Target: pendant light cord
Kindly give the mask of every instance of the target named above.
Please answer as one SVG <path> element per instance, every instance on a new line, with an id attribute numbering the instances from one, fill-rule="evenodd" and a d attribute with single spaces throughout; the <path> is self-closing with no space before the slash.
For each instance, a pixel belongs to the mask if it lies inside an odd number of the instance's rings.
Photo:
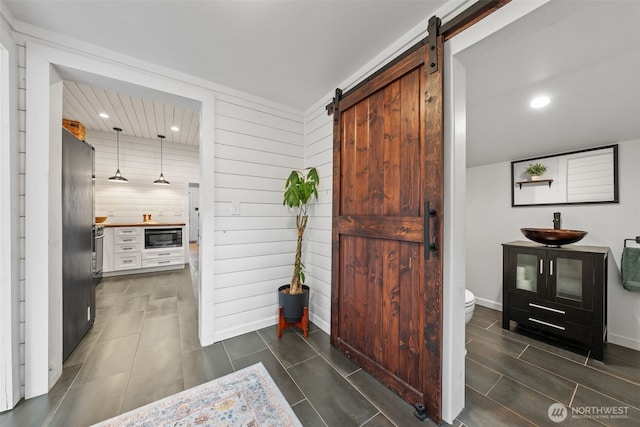
<path id="1" fill-rule="evenodd" d="M 163 141 L 164 137 L 162 137 L 161 140 L 161 175 L 163 175 Z"/>
<path id="2" fill-rule="evenodd" d="M 120 128 L 115 127 L 113 128 L 116 132 L 117 144 L 117 170 L 119 170 L 119 133 L 123 130 Z"/>
<path id="3" fill-rule="evenodd" d="M 119 170 L 119 131 L 115 131 L 117 132 L 117 170 Z"/>

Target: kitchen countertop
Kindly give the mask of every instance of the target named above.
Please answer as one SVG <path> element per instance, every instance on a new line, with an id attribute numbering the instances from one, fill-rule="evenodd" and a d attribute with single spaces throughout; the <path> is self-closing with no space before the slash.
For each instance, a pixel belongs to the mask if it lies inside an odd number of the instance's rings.
<path id="1" fill-rule="evenodd" d="M 162 222 L 150 221 L 152 222 L 122 223 L 101 223 L 95 225 L 101 225 L 105 227 L 152 227 L 156 226 L 160 227 L 164 227 L 168 226 L 177 227 L 185 226 L 187 224 L 183 223 Z"/>

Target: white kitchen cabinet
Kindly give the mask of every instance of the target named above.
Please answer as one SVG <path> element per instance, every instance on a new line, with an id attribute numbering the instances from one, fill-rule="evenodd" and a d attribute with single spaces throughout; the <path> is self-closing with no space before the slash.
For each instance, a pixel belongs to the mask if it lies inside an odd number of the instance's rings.
<path id="1" fill-rule="evenodd" d="M 116 270 L 128 270 L 137 269 L 141 268 L 141 256 L 140 251 L 136 253 L 121 253 L 115 254 L 115 266 Z"/>
<path id="2" fill-rule="evenodd" d="M 139 243 L 143 242 L 144 236 L 144 227 L 114 227 L 114 233 L 115 243 L 118 244 L 135 243 Z"/>
<path id="3" fill-rule="evenodd" d="M 180 265 L 185 263 L 184 256 L 184 250 L 181 246 L 180 248 L 154 249 L 146 250 L 142 252 L 142 268 L 169 266 L 170 265 Z"/>
<path id="4" fill-rule="evenodd" d="M 182 247 L 177 247 L 145 249 L 145 226 L 131 226 L 115 227 L 105 227 L 104 252 L 104 271 L 107 275 L 132 274 L 172 269 L 183 268 L 186 261 L 184 241 Z"/>
<path id="5" fill-rule="evenodd" d="M 114 229 L 114 243 L 113 248 L 116 271 L 139 269 L 142 267 L 141 260 L 141 250 L 143 246 L 144 236 L 144 229 L 141 227 L 118 227 Z"/>
<path id="6" fill-rule="evenodd" d="M 115 254 L 124 253 L 130 253 L 132 252 L 137 253 L 141 253 L 142 247 L 141 245 L 137 243 L 132 243 L 134 244 L 115 244 L 114 247 L 114 252 Z"/>
<path id="7" fill-rule="evenodd" d="M 104 227 L 103 252 L 103 273 L 109 273 L 115 271 L 114 250 L 114 229 L 109 227 Z"/>

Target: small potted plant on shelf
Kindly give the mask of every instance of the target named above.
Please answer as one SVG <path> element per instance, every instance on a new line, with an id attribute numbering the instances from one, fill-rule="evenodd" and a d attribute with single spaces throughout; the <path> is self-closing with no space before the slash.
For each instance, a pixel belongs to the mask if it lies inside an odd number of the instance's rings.
<path id="1" fill-rule="evenodd" d="M 286 180 L 283 204 L 296 211 L 297 241 L 293 273 L 290 283 L 279 288 L 279 293 L 280 316 L 278 333 L 280 337 L 283 328 L 293 324 L 298 325 L 303 319 L 304 308 L 308 307 L 309 297 L 309 288 L 304 284 L 305 280 L 304 265 L 302 261 L 302 245 L 303 235 L 308 222 L 307 210 L 310 203 L 318 197 L 317 187 L 319 183 L 319 177 L 316 168 L 309 168 L 306 173 L 294 169 Z M 306 335 L 306 324 L 304 330 Z"/>
<path id="2" fill-rule="evenodd" d="M 547 168 L 547 166 L 543 164 L 539 163 L 533 163 L 528 165 L 528 167 L 525 172 L 527 174 L 530 176 L 530 180 L 535 181 L 539 180 L 542 175 L 546 172 Z"/>

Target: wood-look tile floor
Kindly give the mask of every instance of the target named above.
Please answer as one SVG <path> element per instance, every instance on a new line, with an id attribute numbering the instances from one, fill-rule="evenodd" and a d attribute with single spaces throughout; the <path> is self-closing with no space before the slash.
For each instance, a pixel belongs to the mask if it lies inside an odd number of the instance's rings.
<path id="1" fill-rule="evenodd" d="M 216 343 L 204 348 L 199 345 L 197 337 L 197 307 L 192 279 L 197 273 L 196 264 L 183 270 L 104 279 L 97 289 L 97 316 L 95 325 L 65 363 L 62 377 L 48 394 L 21 402 L 13 410 L 0 414 L 0 426 L 86 426 L 256 363 L 262 362 L 303 424 L 307 426 L 430 426 L 431 421 L 419 422 L 413 415 L 413 408 L 330 346 L 328 335 L 313 325 L 307 340 L 296 330 L 289 328 L 279 340 L 275 326 Z M 572 407 L 626 407 L 626 418 L 610 419 L 569 418 L 564 422 L 573 425 L 640 425 L 640 353 L 608 343 L 604 363 L 591 360 L 586 353 L 557 347 L 520 332 L 501 330 L 499 322 L 500 312 L 476 306 L 476 313 L 467 328 L 466 407 L 453 425 L 481 426 L 554 425 L 546 414 L 550 405 L 556 401 Z"/>
<path id="2" fill-rule="evenodd" d="M 466 407 L 457 419 L 464 424 L 470 426 L 558 425 L 595 426 L 640 426 L 640 352 L 609 343 L 605 347 L 604 363 L 589 357 L 589 352 L 564 345 L 551 339 L 546 339 L 519 328 L 512 322 L 510 331 L 502 329 L 501 312 L 477 306 L 475 313 L 466 330 Z M 549 414 L 549 406 L 558 403 L 564 404 L 566 418 L 561 422 L 553 422 Z"/>

